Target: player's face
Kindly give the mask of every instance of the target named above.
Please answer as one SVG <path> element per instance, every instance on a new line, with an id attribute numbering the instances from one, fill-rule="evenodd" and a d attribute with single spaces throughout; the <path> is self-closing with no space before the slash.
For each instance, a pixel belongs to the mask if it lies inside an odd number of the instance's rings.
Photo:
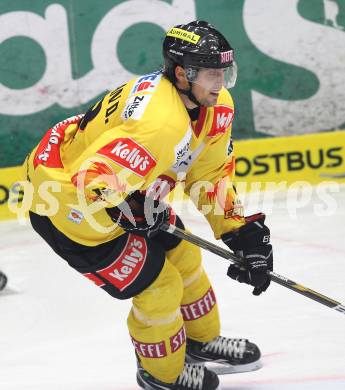
<path id="1" fill-rule="evenodd" d="M 205 106 L 212 106 L 216 104 L 220 91 L 225 83 L 225 69 L 202 68 L 198 72 L 197 78 L 193 81 L 193 92 L 195 96 L 200 103 Z"/>

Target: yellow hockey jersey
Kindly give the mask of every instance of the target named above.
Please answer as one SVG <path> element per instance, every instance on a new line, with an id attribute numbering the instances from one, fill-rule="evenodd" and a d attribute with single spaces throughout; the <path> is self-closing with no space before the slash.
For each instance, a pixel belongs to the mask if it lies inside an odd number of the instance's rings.
<path id="1" fill-rule="evenodd" d="M 28 178 L 34 188 L 31 210 L 39 215 L 47 215 L 55 226 L 68 237 L 81 244 L 92 246 L 111 240 L 122 234 L 123 230 L 111 221 L 104 208 L 119 205 L 131 191 L 138 190 L 154 191 L 165 186 L 170 191 L 179 182 L 196 205 L 205 215 L 217 238 L 224 233 L 238 228 L 244 224 L 243 210 L 233 185 L 233 179 L 235 166 L 231 138 L 231 125 L 234 114 L 233 101 L 228 91 L 223 88 L 214 107 L 201 107 L 198 119 L 193 122 L 175 87 L 158 71 L 132 80 L 107 94 L 84 115 L 80 115 L 64 120 L 50 129 L 28 157 L 24 165 Z"/>

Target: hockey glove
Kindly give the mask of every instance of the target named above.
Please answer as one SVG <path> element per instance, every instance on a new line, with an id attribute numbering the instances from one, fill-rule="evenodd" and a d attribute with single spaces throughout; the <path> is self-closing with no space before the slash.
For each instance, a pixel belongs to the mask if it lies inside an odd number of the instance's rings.
<path id="1" fill-rule="evenodd" d="M 270 243 L 270 229 L 264 224 L 265 218 L 265 214 L 259 213 L 245 218 L 246 224 L 237 231 L 223 234 L 221 237 L 223 241 L 230 249 L 243 258 L 243 265 L 232 264 L 228 269 L 227 275 L 234 280 L 254 286 L 253 294 L 258 295 L 267 290 L 270 284 L 270 277 L 266 271 L 273 271 L 273 252 Z"/>
<path id="2" fill-rule="evenodd" d="M 159 232 L 159 228 L 167 221 L 169 220 L 170 214 L 170 207 L 164 203 L 146 196 L 142 191 L 135 191 L 126 198 L 126 201 L 115 207 L 105 209 L 112 220 L 112 221 L 119 225 L 123 230 L 139 235 L 151 238 Z"/>

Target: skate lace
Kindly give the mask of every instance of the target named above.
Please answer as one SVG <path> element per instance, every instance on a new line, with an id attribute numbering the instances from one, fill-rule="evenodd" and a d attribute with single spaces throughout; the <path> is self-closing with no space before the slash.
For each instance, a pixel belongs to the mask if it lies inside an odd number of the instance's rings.
<path id="1" fill-rule="evenodd" d="M 188 386 L 188 388 L 198 390 L 202 390 L 203 382 L 205 371 L 204 367 L 202 365 L 190 364 L 186 363 L 183 371 L 178 378 L 177 383 L 186 386 Z"/>
<path id="2" fill-rule="evenodd" d="M 230 356 L 228 357 L 243 358 L 244 353 L 246 348 L 246 344 L 247 340 L 245 339 L 233 339 L 220 336 L 205 344 L 202 351 L 208 352 L 212 352 L 216 353 L 225 357 Z"/>

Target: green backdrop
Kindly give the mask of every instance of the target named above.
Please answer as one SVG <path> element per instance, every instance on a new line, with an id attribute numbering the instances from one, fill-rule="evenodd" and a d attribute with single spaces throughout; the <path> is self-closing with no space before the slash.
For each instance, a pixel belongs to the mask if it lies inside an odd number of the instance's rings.
<path id="1" fill-rule="evenodd" d="M 43 0 L 1 0 L 0 5 L 0 167 L 18 165 L 49 127 L 68 116 L 83 112 L 104 93 L 134 75 L 151 71 L 161 67 L 161 46 L 164 32 L 169 26 L 196 18 L 205 19 L 217 26 L 232 44 L 239 67 L 238 83 L 232 91 L 236 106 L 234 138 L 250 138 L 324 131 L 345 127 L 345 89 L 339 87 L 345 83 L 345 1 L 325 0 L 198 0 L 171 1 L 61 0 L 57 1 Z"/>

